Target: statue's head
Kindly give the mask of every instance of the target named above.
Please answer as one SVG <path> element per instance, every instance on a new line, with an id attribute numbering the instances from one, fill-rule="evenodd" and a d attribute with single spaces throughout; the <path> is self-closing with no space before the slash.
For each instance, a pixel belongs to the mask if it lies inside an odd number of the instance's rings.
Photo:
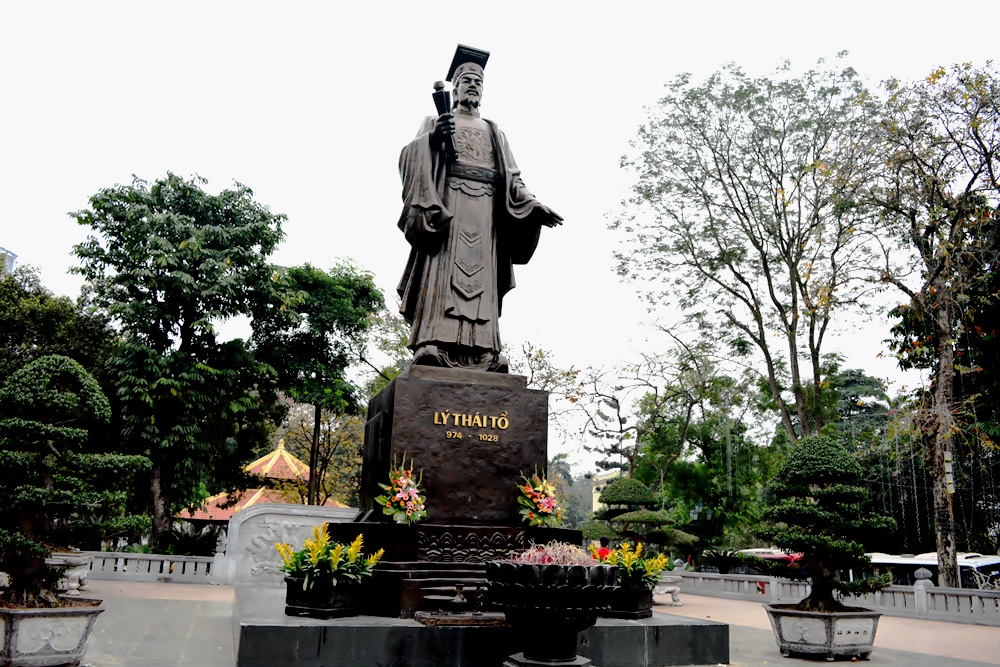
<path id="1" fill-rule="evenodd" d="M 465 63 L 457 68 L 452 81 L 454 87 L 453 94 L 455 107 L 462 107 L 472 110 L 478 108 L 482 98 L 484 77 L 483 68 L 474 63 Z"/>
<path id="2" fill-rule="evenodd" d="M 453 83 L 453 97 L 455 106 L 473 110 L 478 109 L 483 93 L 484 68 L 489 57 L 489 52 L 459 44 L 457 48 L 446 78 Z"/>

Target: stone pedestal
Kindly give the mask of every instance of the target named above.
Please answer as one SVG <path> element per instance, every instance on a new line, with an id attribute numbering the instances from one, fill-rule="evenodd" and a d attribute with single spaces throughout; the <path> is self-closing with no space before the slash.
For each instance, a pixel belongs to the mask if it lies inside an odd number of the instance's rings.
<path id="1" fill-rule="evenodd" d="M 527 388 L 526 377 L 457 369 L 411 366 L 370 401 L 365 437 L 364 459 L 360 493 L 361 521 L 386 521 L 374 499 L 383 492 L 378 483 L 386 483 L 394 458 L 399 462 L 404 455 L 423 471 L 423 486 L 427 495 L 428 524 L 491 525 L 520 525 L 517 500 L 522 475 L 545 472 L 547 463 L 548 393 Z"/>

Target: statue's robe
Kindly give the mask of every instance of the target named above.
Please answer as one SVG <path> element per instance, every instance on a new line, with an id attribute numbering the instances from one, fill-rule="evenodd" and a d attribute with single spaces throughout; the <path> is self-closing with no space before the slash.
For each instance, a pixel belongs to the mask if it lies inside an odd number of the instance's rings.
<path id="1" fill-rule="evenodd" d="M 478 153 L 489 155 L 496 173 L 484 179 L 464 178 L 449 171 L 445 149 L 431 149 L 430 135 L 437 117 L 426 118 L 416 138 L 401 151 L 399 166 L 403 187 L 403 208 L 398 224 L 412 248 L 398 290 L 401 300 L 400 312 L 411 326 L 409 346 L 412 351 L 429 344 L 477 353 L 501 351 L 498 323 L 504 295 L 515 286 L 512 265 L 528 263 L 537 245 L 541 228 L 533 215 L 539 203 L 525 187 L 506 140 L 492 121 L 474 120 L 488 129 L 489 146 L 480 146 Z M 456 113 L 456 144 L 460 161 L 469 148 L 460 140 L 464 120 Z"/>

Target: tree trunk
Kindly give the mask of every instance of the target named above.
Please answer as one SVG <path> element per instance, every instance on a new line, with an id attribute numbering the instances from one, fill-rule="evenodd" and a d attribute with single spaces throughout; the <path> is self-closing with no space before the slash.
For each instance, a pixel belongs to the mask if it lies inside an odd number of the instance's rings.
<path id="1" fill-rule="evenodd" d="M 951 450 L 951 437 L 953 429 L 953 404 L 954 350 L 951 310 L 947 285 L 940 285 L 938 292 L 940 299 L 936 315 L 936 325 L 939 342 L 939 357 L 932 409 L 933 439 L 931 446 L 931 475 L 939 575 L 938 584 L 943 587 L 959 587 L 957 568 L 957 547 L 955 538 L 953 509 L 947 489 L 945 473 L 945 453 Z"/>
<path id="2" fill-rule="evenodd" d="M 155 545 L 169 532 L 171 525 L 171 519 L 169 510 L 170 506 L 162 481 L 162 467 L 160 463 L 154 463 L 151 471 L 150 484 L 151 497 L 152 529 L 150 545 Z"/>
<path id="3" fill-rule="evenodd" d="M 310 453 L 308 499 L 306 504 L 313 505 L 318 505 L 318 457 L 321 428 L 322 409 L 320 405 L 316 403 L 315 410 L 313 434 Z"/>

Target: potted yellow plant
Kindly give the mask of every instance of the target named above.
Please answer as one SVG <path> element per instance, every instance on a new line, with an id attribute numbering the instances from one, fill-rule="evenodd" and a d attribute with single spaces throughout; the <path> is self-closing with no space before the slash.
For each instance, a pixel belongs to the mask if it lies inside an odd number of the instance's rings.
<path id="1" fill-rule="evenodd" d="M 289 544 L 279 543 L 276 547 L 283 560 L 282 570 L 286 572 L 286 615 L 307 616 L 317 618 L 331 618 L 358 615 L 360 608 L 360 594 L 362 581 L 371 575 L 375 566 L 384 554 L 383 548 L 366 557 L 362 552 L 363 538 L 361 534 L 349 545 L 331 541 L 328 532 L 328 523 L 314 527 L 312 538 L 306 540 L 303 548 L 295 552 Z"/>
<path id="2" fill-rule="evenodd" d="M 653 589 L 659 581 L 660 575 L 670 565 L 667 557 L 661 554 L 643 559 L 644 546 L 641 542 L 634 547 L 627 543 L 623 543 L 617 548 L 605 553 L 591 545 L 590 550 L 595 559 L 617 567 L 617 576 L 618 586 L 612 593 L 608 609 L 600 611 L 602 616 L 628 619 L 646 618 L 652 616 Z"/>

